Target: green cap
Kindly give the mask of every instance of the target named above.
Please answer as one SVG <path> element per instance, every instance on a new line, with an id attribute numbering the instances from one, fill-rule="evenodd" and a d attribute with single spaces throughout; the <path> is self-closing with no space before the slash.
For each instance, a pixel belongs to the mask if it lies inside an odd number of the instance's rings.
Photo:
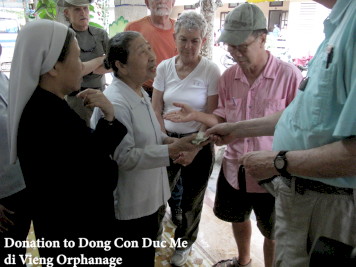
<path id="1" fill-rule="evenodd" d="M 219 39 L 218 42 L 222 42 L 233 45 L 239 45 L 243 43 L 250 35 L 253 31 L 257 30 L 266 29 L 266 19 L 261 9 L 255 5 L 246 3 L 240 5 L 231 11 L 226 17 L 223 30 Z"/>
<path id="2" fill-rule="evenodd" d="M 79 6 L 88 6 L 94 1 L 92 0 L 58 0 L 57 5 L 62 7 Z"/>

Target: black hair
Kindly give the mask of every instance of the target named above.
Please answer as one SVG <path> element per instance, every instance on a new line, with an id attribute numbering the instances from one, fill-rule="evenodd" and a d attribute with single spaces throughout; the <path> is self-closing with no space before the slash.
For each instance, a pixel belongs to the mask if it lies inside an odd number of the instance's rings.
<path id="1" fill-rule="evenodd" d="M 68 28 L 68 29 L 65 41 L 61 52 L 58 58 L 58 59 L 59 62 L 63 62 L 66 58 L 69 52 L 70 44 L 72 40 L 73 40 L 75 36 L 75 32 L 70 28 Z"/>
<path id="2" fill-rule="evenodd" d="M 109 40 L 107 50 L 106 57 L 104 61 L 104 65 L 106 69 L 113 69 L 114 73 L 115 76 L 118 77 L 118 69 L 115 64 L 116 60 L 123 64 L 127 64 L 127 62 L 129 54 L 129 48 L 131 41 L 142 35 L 138 32 L 132 31 L 127 31 L 125 32 L 121 32 L 117 34 Z"/>

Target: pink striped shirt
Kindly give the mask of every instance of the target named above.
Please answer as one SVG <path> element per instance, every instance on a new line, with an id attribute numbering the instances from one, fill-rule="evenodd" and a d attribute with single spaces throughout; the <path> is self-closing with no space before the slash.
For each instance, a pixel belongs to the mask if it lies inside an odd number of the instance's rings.
<path id="1" fill-rule="evenodd" d="M 243 72 L 237 64 L 231 67 L 224 72 L 219 81 L 219 105 L 214 114 L 225 119 L 228 122 L 235 122 L 257 118 L 266 116 L 285 109 L 291 102 L 295 96 L 297 90 L 302 78 L 301 72 L 293 65 L 282 61 L 274 57 L 268 51 L 269 55 L 267 63 L 263 71 L 251 86 Z M 251 151 L 268 150 L 272 150 L 272 145 L 273 137 L 268 136 L 258 137 L 239 139 L 228 145 L 225 151 L 223 162 L 223 166 L 224 174 L 227 180 L 234 188 L 238 189 L 238 171 L 239 165 L 237 162 L 240 156 Z M 246 186 L 247 192 L 266 192 L 266 190 L 257 184 L 254 178 L 246 176 Z"/>

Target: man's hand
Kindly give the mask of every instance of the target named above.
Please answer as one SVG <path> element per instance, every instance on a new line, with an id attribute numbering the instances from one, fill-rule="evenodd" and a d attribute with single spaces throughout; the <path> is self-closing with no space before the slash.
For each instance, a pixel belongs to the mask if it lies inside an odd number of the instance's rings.
<path id="1" fill-rule="evenodd" d="M 181 122 L 185 122 L 194 121 L 196 120 L 195 115 L 195 110 L 190 107 L 189 105 L 181 103 L 173 103 L 174 106 L 181 108 L 180 110 L 170 112 L 163 115 L 163 118 L 170 121 L 178 123 Z"/>
<path id="2" fill-rule="evenodd" d="M 14 214 L 14 212 L 10 210 L 7 209 L 7 208 L 0 204 L 0 233 L 4 233 L 8 231 L 8 227 L 14 225 L 14 224 L 8 217 L 8 215 L 10 215 Z"/>
<path id="3" fill-rule="evenodd" d="M 206 131 L 205 135 L 210 137 L 210 140 L 214 142 L 215 144 L 220 146 L 226 144 L 228 144 L 232 142 L 237 138 L 235 135 L 236 128 L 235 123 L 221 123 L 214 126 Z"/>
<path id="4" fill-rule="evenodd" d="M 253 177 L 258 181 L 270 178 L 275 175 L 279 175 L 279 172 L 275 169 L 274 164 L 274 160 L 278 153 L 274 151 L 255 151 L 246 154 L 242 156 L 239 160 L 239 164 L 244 165 L 245 170 L 247 175 L 248 174 Z"/>

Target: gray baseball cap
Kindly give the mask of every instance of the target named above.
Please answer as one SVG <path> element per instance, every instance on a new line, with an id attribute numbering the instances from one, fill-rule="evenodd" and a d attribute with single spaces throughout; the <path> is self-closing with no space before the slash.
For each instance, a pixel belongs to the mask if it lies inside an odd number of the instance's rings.
<path id="1" fill-rule="evenodd" d="M 266 29 L 266 19 L 261 9 L 255 5 L 246 3 L 240 5 L 231 11 L 226 17 L 223 30 L 219 39 L 218 42 L 223 42 L 229 44 L 235 45 L 239 45 L 243 43 L 253 31 L 257 30 Z"/>
<path id="2" fill-rule="evenodd" d="M 90 5 L 93 1 L 94 0 L 58 0 L 57 5 L 60 6 L 64 7 L 75 6 L 86 6 Z"/>

